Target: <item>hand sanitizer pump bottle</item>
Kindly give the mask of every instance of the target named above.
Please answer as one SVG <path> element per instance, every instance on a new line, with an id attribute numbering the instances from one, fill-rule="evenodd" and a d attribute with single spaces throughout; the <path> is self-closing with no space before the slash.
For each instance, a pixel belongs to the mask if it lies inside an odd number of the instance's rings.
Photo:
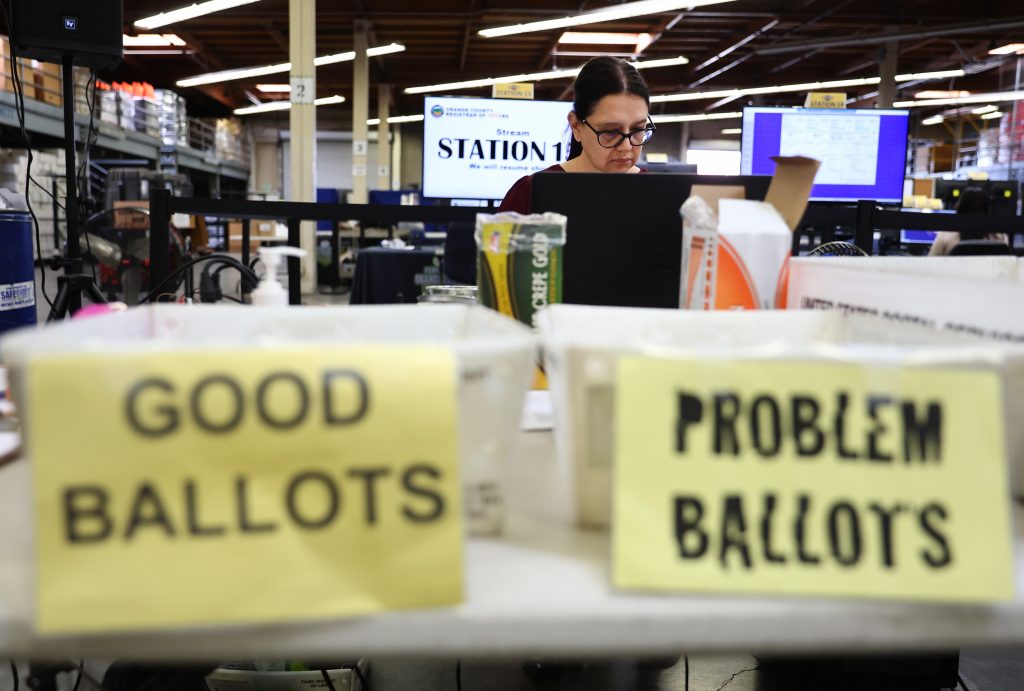
<path id="1" fill-rule="evenodd" d="M 302 257 L 306 254 L 305 250 L 289 246 L 281 246 L 279 247 L 264 247 L 259 250 L 260 257 L 265 266 L 265 272 L 257 287 L 251 294 L 252 304 L 258 306 L 288 306 L 288 293 L 278 280 L 278 269 L 283 256 Z"/>

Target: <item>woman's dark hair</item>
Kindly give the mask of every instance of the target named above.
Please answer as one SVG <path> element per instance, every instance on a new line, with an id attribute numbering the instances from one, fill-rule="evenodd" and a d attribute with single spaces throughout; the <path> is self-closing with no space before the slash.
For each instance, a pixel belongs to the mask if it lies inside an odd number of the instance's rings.
<path id="1" fill-rule="evenodd" d="M 972 214 L 985 215 L 989 214 L 990 208 L 990 203 L 989 198 L 985 191 L 979 186 L 973 185 L 963 189 L 956 204 L 956 210 L 958 214 Z"/>
<path id="2" fill-rule="evenodd" d="M 600 56 L 590 60 L 583 66 L 574 83 L 574 96 L 573 111 L 579 120 L 585 120 L 591 115 L 598 102 L 605 96 L 619 94 L 631 94 L 643 98 L 646 104 L 650 106 L 650 94 L 647 84 L 634 66 L 624 60 L 607 56 Z M 582 144 L 572 138 L 570 144 L 568 160 L 582 155 Z"/>

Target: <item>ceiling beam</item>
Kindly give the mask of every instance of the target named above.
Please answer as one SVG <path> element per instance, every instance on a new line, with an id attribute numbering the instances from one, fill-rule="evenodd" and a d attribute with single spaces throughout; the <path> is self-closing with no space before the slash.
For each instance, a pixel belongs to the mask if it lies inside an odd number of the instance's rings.
<path id="1" fill-rule="evenodd" d="M 472 18 L 467 18 L 465 23 L 459 62 L 459 69 L 458 71 L 460 76 L 464 75 L 466 62 L 468 53 L 469 42 L 472 34 L 473 24 Z M 478 0 L 469 0 L 469 13 L 472 15 Z"/>
<path id="2" fill-rule="evenodd" d="M 758 55 L 773 55 L 810 49 L 818 47 L 830 48 L 882 44 L 886 42 L 970 34 L 989 34 L 1024 27 L 1024 16 L 1012 19 L 992 22 L 948 25 L 932 29 L 904 31 L 885 31 L 871 35 L 864 35 L 852 37 L 793 41 L 760 48 L 755 51 Z"/>
<path id="3" fill-rule="evenodd" d="M 229 68 L 224 61 L 209 49 L 191 33 L 178 30 L 176 34 L 195 50 L 192 57 L 203 69 L 225 70 Z M 235 92 L 235 88 L 226 86 L 222 84 L 214 84 L 197 87 L 199 91 L 226 106 L 233 108 L 238 107 L 242 97 Z"/>
<path id="4" fill-rule="evenodd" d="M 288 40 L 284 33 L 278 29 L 272 21 L 265 20 L 261 22 L 261 24 L 267 32 L 270 37 L 287 56 L 289 53 L 289 47 Z"/>
<path id="5" fill-rule="evenodd" d="M 839 73 L 840 76 L 846 76 L 852 74 L 863 72 L 864 70 L 873 68 L 878 65 L 877 50 L 874 49 L 867 52 L 855 62 L 848 67 L 843 69 Z M 919 50 L 939 40 L 935 38 L 929 38 L 922 41 L 911 44 L 900 44 L 899 53 L 901 55 Z M 818 52 L 824 48 L 819 48 Z"/>

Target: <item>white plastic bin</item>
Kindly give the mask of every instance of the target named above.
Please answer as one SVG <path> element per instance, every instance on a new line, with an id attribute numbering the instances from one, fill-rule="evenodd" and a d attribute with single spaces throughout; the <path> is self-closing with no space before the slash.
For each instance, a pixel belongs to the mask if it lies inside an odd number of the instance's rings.
<path id="1" fill-rule="evenodd" d="M 804 360 L 911 366 L 942 366 L 996 369 L 1004 376 L 1004 404 L 1008 449 L 1012 471 L 1024 466 L 1024 432 L 1019 422 L 1024 411 L 1024 348 L 1000 346 L 958 334 L 945 333 L 923 327 L 894 323 L 880 318 L 836 312 L 802 311 L 715 311 L 705 312 L 564 305 L 554 305 L 541 312 L 538 322 L 554 409 L 556 447 L 561 468 L 573 476 L 576 523 L 587 528 L 606 528 L 610 520 L 614 390 L 617 359 L 627 354 L 746 360 Z M 1016 471 L 1012 486 L 1019 490 L 1024 484 Z"/>
<path id="2" fill-rule="evenodd" d="M 24 410 L 26 394 L 22 376 L 29 361 L 39 361 L 56 355 L 132 352 L 200 351 L 212 348 L 265 351 L 297 344 L 431 344 L 451 348 L 459 375 L 458 393 L 460 466 L 465 492 L 465 506 L 468 531 L 477 534 L 495 534 L 501 531 L 504 509 L 501 487 L 502 467 L 512 456 L 525 395 L 532 376 L 537 342 L 529 328 L 478 305 L 416 305 L 329 307 L 151 306 L 34 330 L 22 330 L 0 341 L 0 353 L 9 370 L 16 399 Z"/>

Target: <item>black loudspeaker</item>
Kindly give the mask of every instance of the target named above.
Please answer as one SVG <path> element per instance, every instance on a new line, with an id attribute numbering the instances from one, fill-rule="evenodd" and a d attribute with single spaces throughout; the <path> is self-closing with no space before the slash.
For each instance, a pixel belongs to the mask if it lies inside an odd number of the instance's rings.
<path id="1" fill-rule="evenodd" d="M 71 55 L 75 64 L 98 69 L 108 69 L 117 66 L 122 60 L 123 5 L 121 0 L 12 0 L 12 40 L 17 56 L 61 64 L 65 56 Z"/>

